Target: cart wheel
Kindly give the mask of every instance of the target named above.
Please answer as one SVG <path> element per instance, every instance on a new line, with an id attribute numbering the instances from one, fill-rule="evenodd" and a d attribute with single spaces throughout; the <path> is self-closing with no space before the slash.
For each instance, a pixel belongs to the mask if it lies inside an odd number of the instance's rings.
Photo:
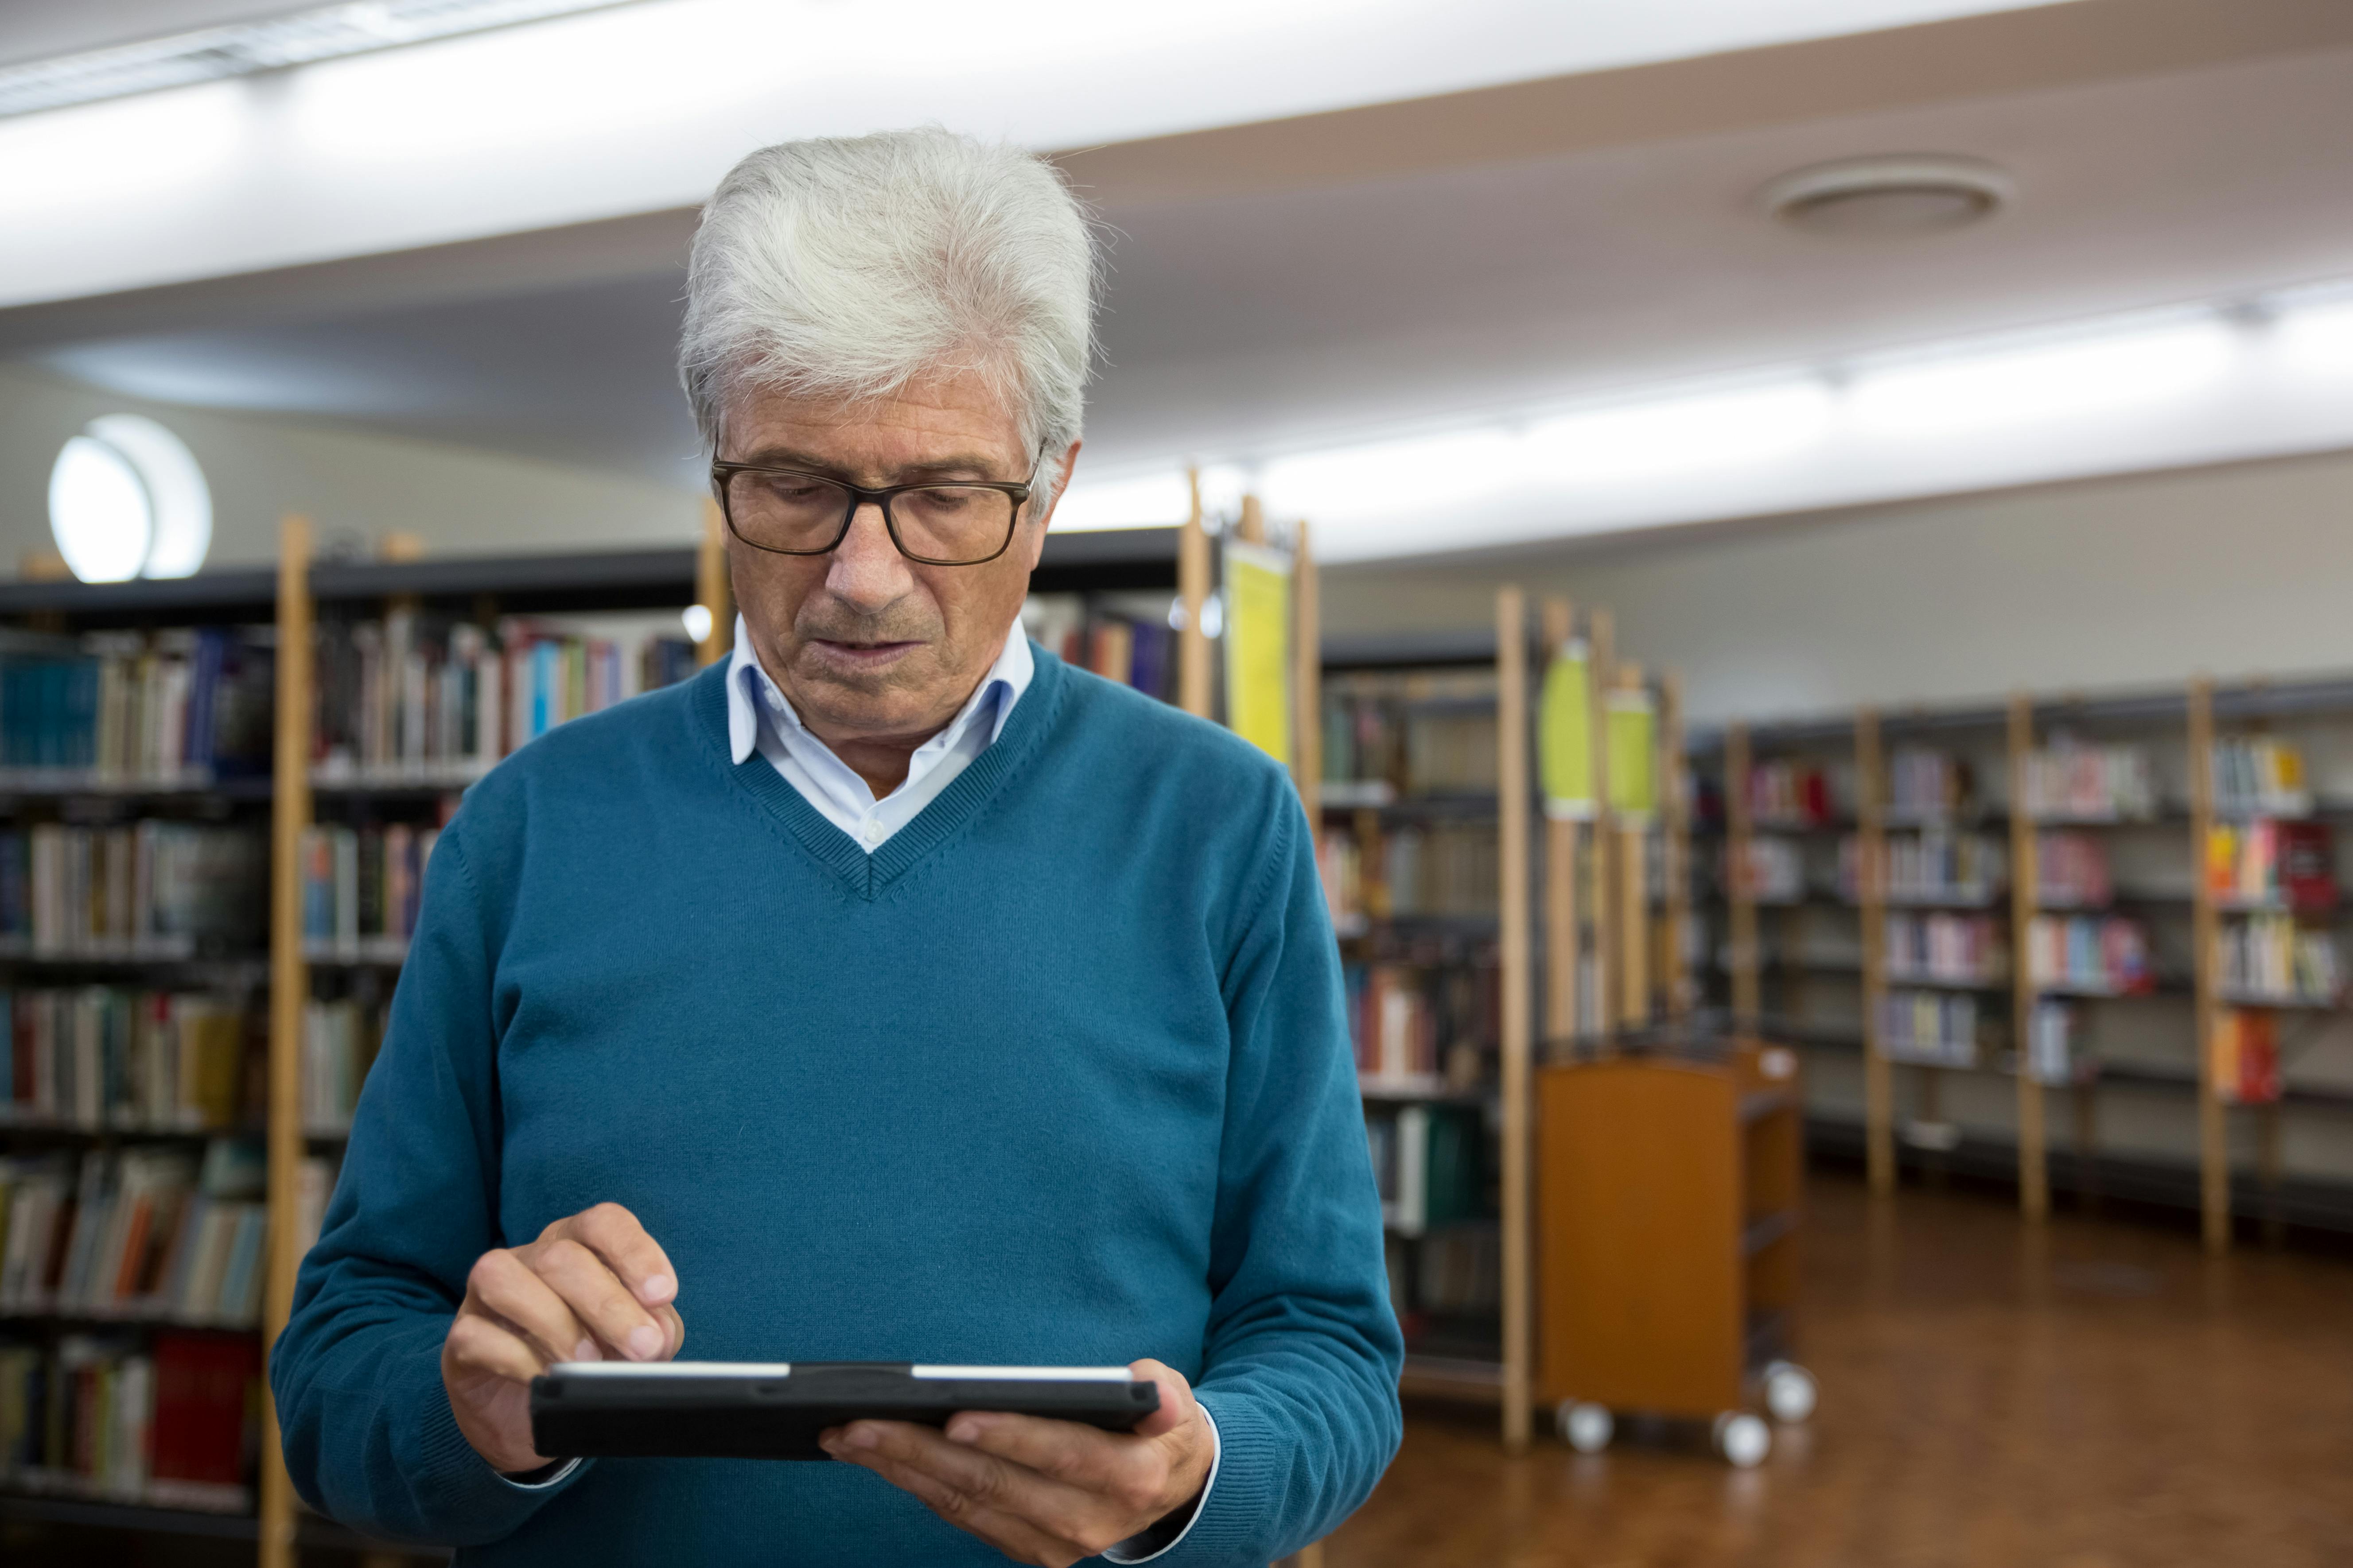
<path id="1" fill-rule="evenodd" d="M 1763 1420 L 1752 1414 L 1727 1412 L 1717 1415 L 1714 1428 L 1715 1446 L 1727 1462 L 1739 1468 L 1751 1468 L 1761 1463 L 1770 1450 L 1771 1430 Z"/>
<path id="2" fill-rule="evenodd" d="M 1763 1372 L 1765 1403 L 1776 1421 L 1792 1424 L 1806 1422 L 1817 1407 L 1818 1389 L 1812 1375 L 1799 1365 L 1784 1360 L 1769 1363 Z"/>
<path id="3" fill-rule="evenodd" d="M 1564 1399 L 1556 1409 L 1556 1421 L 1558 1433 L 1577 1452 L 1588 1454 L 1600 1452 L 1609 1445 L 1614 1432 L 1614 1420 L 1609 1409 L 1597 1404 Z"/>

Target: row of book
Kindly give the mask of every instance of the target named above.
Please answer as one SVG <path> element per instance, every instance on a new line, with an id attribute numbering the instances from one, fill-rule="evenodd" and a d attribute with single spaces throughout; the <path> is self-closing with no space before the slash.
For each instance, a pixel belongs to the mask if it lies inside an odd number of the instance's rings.
<path id="1" fill-rule="evenodd" d="M 245 1512 L 252 1505 L 248 1478 L 258 1449 L 261 1367 L 260 1342 L 251 1335 L 166 1330 L 144 1345 L 110 1335 L 71 1334 L 49 1345 L 0 1342 L 0 1482 L 19 1489 L 226 1513 Z"/>
<path id="2" fill-rule="evenodd" d="M 2313 805 L 2302 753 L 2295 744 L 2267 735 L 2219 739 L 2211 749 L 2211 773 L 2214 807 L 2221 814 L 2240 817 L 2270 816 L 2297 817 L 2309 813 Z"/>
<path id="3" fill-rule="evenodd" d="M 1890 1059 L 1954 1068 L 1974 1068 L 1980 1057 L 1978 999 L 1971 994 L 1893 990 L 1880 1000 L 1880 1038 L 1883 1051 Z"/>
<path id="4" fill-rule="evenodd" d="M 1834 821 L 1838 812 L 1837 795 L 1829 771 L 1816 763 L 1796 759 L 1770 759 L 1751 764 L 1746 784 L 1751 824 L 1760 827 L 1823 826 Z"/>
<path id="5" fill-rule="evenodd" d="M 2155 775 L 2146 749 L 2134 745 L 2089 743 L 2061 734 L 2047 747 L 2027 753 L 2023 768 L 2023 808 L 2032 820 L 2102 822 L 2153 819 L 2160 806 Z"/>
<path id="6" fill-rule="evenodd" d="M 1732 867 L 1727 848 L 1726 884 L 1743 889 L 1750 900 L 1760 904 L 1794 904 L 1803 900 L 1808 891 L 1803 847 L 1797 840 L 1760 834 L 1748 839 L 1744 866 Z"/>
<path id="7" fill-rule="evenodd" d="M 1344 829 L 1328 828 L 1318 834 L 1316 854 L 1319 879 L 1335 932 L 1344 939 L 1363 934 L 1372 917 L 1367 901 L 1363 859 L 1356 835 Z"/>
<path id="8" fill-rule="evenodd" d="M 0 773 L 24 778 L 69 774 L 100 784 L 190 787 L 227 777 L 264 774 L 271 765 L 274 655 L 266 633 L 211 627 L 154 633 L 103 632 L 75 638 L 12 633 L 0 651 Z"/>
<path id="9" fill-rule="evenodd" d="M 256 829 L 150 818 L 127 826 L 94 827 L 49 823 L 0 833 L 0 940 L 43 956 L 177 956 L 198 951 L 257 946 L 266 918 L 267 843 Z"/>
<path id="10" fill-rule="evenodd" d="M 322 621 L 316 630 L 313 766 L 322 783 L 384 778 L 465 778 L 486 770 L 521 745 L 571 718 L 593 712 L 692 672 L 693 645 L 676 634 L 648 637 L 632 654 L 617 642 L 544 621 L 512 616 L 498 623 L 494 635 L 481 627 L 398 610 L 380 621 Z"/>
<path id="11" fill-rule="evenodd" d="M 2209 830 L 2203 872 L 2208 891 L 2227 905 L 2318 911 L 2334 908 L 2339 900 L 2334 868 L 2334 835 L 2327 824 L 2260 818 L 2242 823 L 2218 824 Z"/>
<path id="12" fill-rule="evenodd" d="M 1441 964 L 1354 963 L 1343 966 L 1345 994 L 1356 1065 L 1361 1078 L 1377 1085 L 1428 1085 L 1450 1070 L 1458 1049 L 1475 1049 L 1499 1037 L 1501 1001 L 1500 972 L 1490 958 Z"/>
<path id="13" fill-rule="evenodd" d="M 2105 843 L 2094 835 L 2078 832 L 2046 832 L 2036 835 L 2035 843 L 2038 900 L 2046 907 L 2101 908 L 2110 902 L 2114 895 Z"/>
<path id="14" fill-rule="evenodd" d="M 1370 851 L 1348 827 L 1328 827 L 1318 836 L 1318 869 L 1335 930 L 1344 937 L 1362 934 L 1370 921 L 1397 917 L 1484 917 L 1495 914 L 1500 895 L 1500 842 L 1491 825 L 1439 822 L 1403 827 L 1378 836 Z"/>
<path id="15" fill-rule="evenodd" d="M 1388 1114 L 1368 1113 L 1366 1126 L 1369 1151 L 1388 1229 L 1402 1236 L 1418 1237 L 1431 1229 L 1487 1213 L 1487 1142 L 1482 1113 L 1474 1107 L 1409 1104 Z"/>
<path id="16" fill-rule="evenodd" d="M 2006 879 L 2006 862 L 2000 842 L 1984 835 L 1930 830 L 1891 837 L 1885 843 L 1887 901 L 1898 904 L 1980 905 L 1990 903 Z M 1853 888 L 1853 838 L 1841 844 L 1841 882 L 1848 889 Z"/>
<path id="17" fill-rule="evenodd" d="M 303 1065 L 301 1084 L 304 1131 L 312 1135 L 332 1135 L 349 1132 L 362 1086 L 383 1039 L 385 1009 L 382 1004 L 371 1005 L 352 997 L 333 1000 L 312 1000 L 305 1005 L 302 1026 Z"/>
<path id="18" fill-rule="evenodd" d="M 1066 662 L 1167 702 L 1176 700 L 1177 636 L 1166 617 L 1119 615 L 1088 604 L 1082 596 L 1073 595 L 1032 595 L 1025 604 L 1022 616 L 1025 634 Z"/>
<path id="19" fill-rule="evenodd" d="M 2028 946 L 2031 982 L 2035 987 L 2104 994 L 2132 994 L 2154 990 L 2156 979 L 2144 931 L 2137 921 L 2117 915 L 2037 915 L 2030 924 Z"/>
<path id="20" fill-rule="evenodd" d="M 0 994 L 0 1122 L 98 1130 L 193 1131 L 223 1130 L 260 1121 L 266 1042 L 258 1015 L 238 996 L 92 986 L 66 989 L 26 989 Z"/>
<path id="21" fill-rule="evenodd" d="M 2333 1005 L 2345 991 L 2344 964 L 2335 940 L 2329 931 L 2301 927 L 2290 915 L 2264 913 L 2225 923 L 2218 937 L 2220 985 L 2225 993 L 2242 1001 L 2275 1000 L 2291 1005 Z"/>
<path id="22" fill-rule="evenodd" d="M 1324 689 L 1322 717 L 1324 780 L 1335 786 L 1380 785 L 1396 796 L 1487 793 L 1498 787 L 1494 677 L 1487 672 L 1425 672 L 1398 677 L 1350 677 L 1335 680 Z"/>
<path id="23" fill-rule="evenodd" d="M 1382 879 L 1389 913 L 1398 916 L 1492 916 L 1498 910 L 1500 895 L 1500 837 L 1490 824 L 1433 823 L 1400 828 L 1384 836 L 1386 863 Z"/>
<path id="24" fill-rule="evenodd" d="M 2006 979 L 2010 966 L 2009 945 L 2000 921 L 1990 915 L 1938 911 L 1927 913 L 1890 912 L 1884 919 L 1884 962 L 1890 980 L 1969 984 L 1999 984 Z"/>
<path id="25" fill-rule="evenodd" d="M 2277 1015 L 2266 1009 L 2222 1009 L 2209 1044 L 2209 1075 L 2218 1098 L 2229 1104 L 2263 1104 L 2279 1100 L 2283 1089 L 2279 1060 Z"/>
<path id="26" fill-rule="evenodd" d="M 1888 769 L 1888 821 L 1899 824 L 1949 822 L 1968 816 L 1975 803 L 1975 780 L 1968 761 L 1943 752 L 1919 748 L 1899 748 L 1891 754 Z"/>
<path id="27" fill-rule="evenodd" d="M 317 826 L 304 830 L 300 851 L 302 872 L 302 937 L 307 951 L 350 959 L 385 945 L 403 950 L 414 932 L 420 907 L 425 869 L 439 833 L 436 828 L 395 823 L 380 826 Z"/>
<path id="28" fill-rule="evenodd" d="M 1500 1228 L 1489 1224 L 1461 1224 L 1432 1231 L 1417 1240 L 1390 1237 L 1390 1283 L 1393 1301 L 1405 1326 L 1409 1350 L 1420 1347 L 1423 1319 L 1483 1316 L 1501 1310 Z"/>
<path id="29" fill-rule="evenodd" d="M 186 1149 L 155 1146 L 83 1152 L 78 1163 L 63 1153 L 12 1161 L 0 1167 L 5 1232 L 0 1238 L 0 1315 L 48 1313 L 241 1328 L 258 1323 L 267 1271 L 267 1215 L 262 1152 L 252 1141 L 216 1139 L 200 1156 Z M 299 1173 L 298 1234 L 305 1249 L 317 1234 L 332 1177 L 325 1161 L 311 1158 Z"/>
<path id="30" fill-rule="evenodd" d="M 2076 1010 L 2066 1004 L 2045 998 L 2035 1002 L 2030 1011 L 2023 1070 L 2035 1080 L 2048 1086 L 2063 1086 L 2084 1081 L 2096 1074 L 2096 1060 L 2079 1058 L 2074 1041 Z"/>

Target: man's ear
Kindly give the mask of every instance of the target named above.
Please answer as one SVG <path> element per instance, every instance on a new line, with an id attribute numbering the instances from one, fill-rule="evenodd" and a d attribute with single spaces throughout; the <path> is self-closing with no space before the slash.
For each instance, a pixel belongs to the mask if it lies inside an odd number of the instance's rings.
<path id="1" fill-rule="evenodd" d="M 1052 502 L 1036 520 L 1036 525 L 1029 543 L 1029 569 L 1034 571 L 1041 556 L 1044 541 L 1050 525 L 1053 513 L 1067 491 L 1082 442 L 1074 440 L 1053 466 L 1055 479 Z"/>

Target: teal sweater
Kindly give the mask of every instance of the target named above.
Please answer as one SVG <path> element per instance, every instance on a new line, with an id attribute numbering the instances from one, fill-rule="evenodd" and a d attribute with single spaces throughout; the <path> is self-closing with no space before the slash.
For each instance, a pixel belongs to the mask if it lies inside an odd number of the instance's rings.
<path id="1" fill-rule="evenodd" d="M 1399 1334 L 1387 1297 L 1380 1226 L 1345 1034 L 1337 957 L 1303 814 L 1281 770 L 1234 736 L 1037 652 L 1037 674 L 996 743 L 871 857 L 824 819 L 760 757 L 730 763 L 722 667 L 541 737 L 474 787 L 437 846 L 417 934 L 336 1189 L 269 1367 L 294 1484 L 322 1511 L 372 1534 L 461 1546 L 465 1563 L 943 1564 L 1003 1561 L 865 1469 L 843 1464 L 603 1459 L 538 1492 L 497 1478 L 458 1433 L 438 1374 L 438 1350 L 476 1257 L 607 1199 L 631 1208 L 676 1264 L 690 1359 L 1103 1364 L 1156 1356 L 1194 1380 L 1223 1445 L 1211 1498 L 1166 1565 L 1265 1563 L 1326 1532 L 1366 1497 L 1398 1443 Z"/>

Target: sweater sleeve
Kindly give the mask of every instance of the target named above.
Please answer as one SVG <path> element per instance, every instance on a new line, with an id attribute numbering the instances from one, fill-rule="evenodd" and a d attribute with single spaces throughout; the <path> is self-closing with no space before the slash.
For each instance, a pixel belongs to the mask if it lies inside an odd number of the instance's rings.
<path id="1" fill-rule="evenodd" d="M 1379 1204 L 1370 1165 L 1347 1031 L 1336 948 L 1301 808 L 1285 785 L 1275 805 L 1223 985 L 1231 1035 L 1228 1100 L 1211 1256 L 1213 1300 L 1198 1394 L 1218 1425 L 1219 1473 L 1187 1535 L 1158 1563 L 1168 1568 L 1268 1563 L 1321 1538 L 1362 1503 L 1392 1459 L 1402 1435 L 1397 1386 L 1404 1351 L 1388 1290 Z"/>
<path id="2" fill-rule="evenodd" d="M 437 842 L 410 953 L 395 994 L 383 1047 L 364 1084 L 343 1165 L 317 1243 L 300 1268 L 291 1318 L 270 1354 L 269 1373 L 290 1476 L 306 1501 L 344 1524 L 385 1538 L 461 1546 L 505 1537 L 579 1476 L 577 1466 L 554 1485 L 518 1487 L 495 1472 L 459 1432 L 440 1378 L 439 1353 L 473 1261 L 506 1241 L 499 1227 L 499 1141 L 491 921 L 464 848 L 462 814 Z"/>

